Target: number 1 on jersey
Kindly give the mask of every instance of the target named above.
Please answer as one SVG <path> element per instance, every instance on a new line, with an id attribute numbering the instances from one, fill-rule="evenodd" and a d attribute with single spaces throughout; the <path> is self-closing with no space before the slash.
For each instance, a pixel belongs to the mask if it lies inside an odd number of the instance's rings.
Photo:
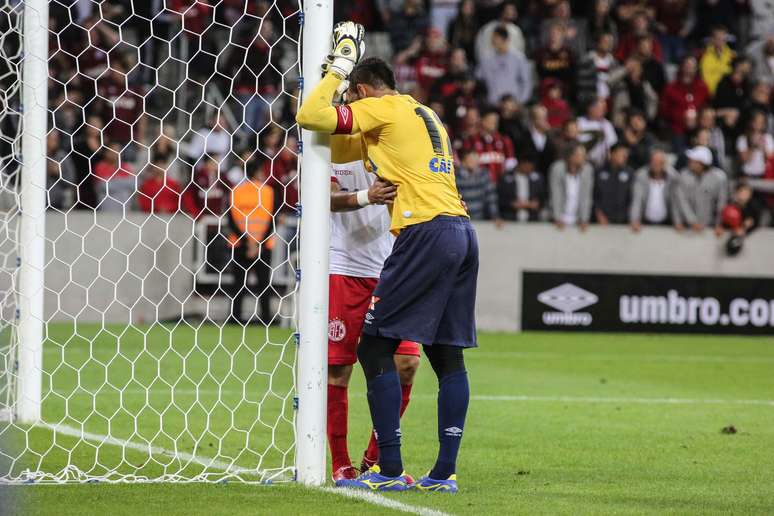
<path id="1" fill-rule="evenodd" d="M 443 146 L 441 133 L 443 127 L 442 123 L 435 112 L 424 106 L 419 106 L 415 108 L 415 113 L 422 119 L 428 133 L 435 157 L 430 162 L 429 167 L 432 172 L 450 173 L 453 169 L 453 165 L 451 157 L 452 147 L 448 134 L 446 134 L 446 142 L 447 148 L 445 153 Z"/>

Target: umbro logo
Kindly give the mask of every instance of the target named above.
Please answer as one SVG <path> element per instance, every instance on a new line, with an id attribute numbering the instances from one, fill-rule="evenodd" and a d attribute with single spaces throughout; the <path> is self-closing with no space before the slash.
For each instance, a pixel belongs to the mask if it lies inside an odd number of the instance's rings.
<path id="1" fill-rule="evenodd" d="M 446 436 L 457 437 L 461 437 L 463 432 L 461 428 L 454 426 L 444 429 L 444 432 Z"/>
<path id="2" fill-rule="evenodd" d="M 592 305 L 598 302 L 598 296 L 570 283 L 563 284 L 538 295 L 538 299 L 540 302 L 565 313 L 570 313 Z"/>
<path id="3" fill-rule="evenodd" d="M 566 283 L 541 293 L 537 296 L 538 301 L 559 311 L 556 312 L 546 312 L 541 316 L 545 325 L 582 326 L 589 326 L 592 321 L 592 314 L 585 312 L 576 312 L 597 303 L 599 299 L 598 296 L 577 286 L 570 283 Z"/>

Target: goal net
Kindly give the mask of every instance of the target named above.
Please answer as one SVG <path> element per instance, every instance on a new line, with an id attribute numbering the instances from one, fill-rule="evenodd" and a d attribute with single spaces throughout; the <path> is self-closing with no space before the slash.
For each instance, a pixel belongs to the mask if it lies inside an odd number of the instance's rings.
<path id="1" fill-rule="evenodd" d="M 129 481 L 222 481 L 270 482 L 294 478 L 297 367 L 298 134 L 293 115 L 299 97 L 301 4 L 291 0 L 151 0 L 147 2 L 0 0 L 0 457 L 0 482 Z M 45 63 L 45 124 L 36 127 L 31 121 L 42 88 L 33 75 L 35 57 Z M 49 11 L 36 36 L 33 22 Z"/>

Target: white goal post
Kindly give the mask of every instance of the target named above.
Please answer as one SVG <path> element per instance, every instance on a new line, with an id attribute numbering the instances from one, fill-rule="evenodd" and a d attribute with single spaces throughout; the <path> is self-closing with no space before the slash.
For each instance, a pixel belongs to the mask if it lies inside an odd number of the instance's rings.
<path id="1" fill-rule="evenodd" d="M 300 345 L 298 360 L 298 381 L 299 404 L 297 419 L 297 480 L 310 485 L 320 485 L 325 483 L 327 372 L 328 306 L 328 281 L 330 225 L 330 151 L 327 136 L 302 129 L 303 172 L 301 176 L 302 205 L 300 262 L 301 282 L 299 321 Z M 316 0 L 305 4 L 304 16 L 302 67 L 303 71 L 302 92 L 309 93 L 320 80 L 320 66 L 328 52 L 333 18 L 333 0 Z"/>
<path id="2" fill-rule="evenodd" d="M 143 11 L 136 2 L 62 5 L 44 0 L 0 0 L 1 103 L 0 108 L 0 285 L 0 484 L 48 482 L 271 482 L 294 480 L 311 486 L 326 483 L 326 431 L 330 153 L 326 136 L 299 130 L 292 119 L 293 109 L 320 79 L 320 65 L 329 50 L 334 0 L 245 0 L 240 7 L 197 0 L 162 0 L 142 3 L 157 7 Z M 237 204 L 239 188 L 253 183 L 259 205 L 241 215 Z M 253 249 L 251 224 L 265 224 L 266 232 Z M 176 208 L 158 208 L 165 194 L 177 199 Z"/>

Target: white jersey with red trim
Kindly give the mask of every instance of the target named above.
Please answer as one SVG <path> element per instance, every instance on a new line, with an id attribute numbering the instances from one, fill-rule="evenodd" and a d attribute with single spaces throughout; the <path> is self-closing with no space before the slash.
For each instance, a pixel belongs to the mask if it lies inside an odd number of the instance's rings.
<path id="1" fill-rule="evenodd" d="M 330 273 L 334 274 L 366 278 L 379 278 L 384 262 L 391 252 L 395 237 L 389 232 L 391 220 L 387 207 L 382 205 L 370 205 L 355 211 L 331 213 L 330 264 Z M 353 192 L 366 189 L 377 179 L 374 174 L 368 173 L 361 160 L 345 163 L 333 163 L 331 180 L 337 183 L 342 191 Z"/>

